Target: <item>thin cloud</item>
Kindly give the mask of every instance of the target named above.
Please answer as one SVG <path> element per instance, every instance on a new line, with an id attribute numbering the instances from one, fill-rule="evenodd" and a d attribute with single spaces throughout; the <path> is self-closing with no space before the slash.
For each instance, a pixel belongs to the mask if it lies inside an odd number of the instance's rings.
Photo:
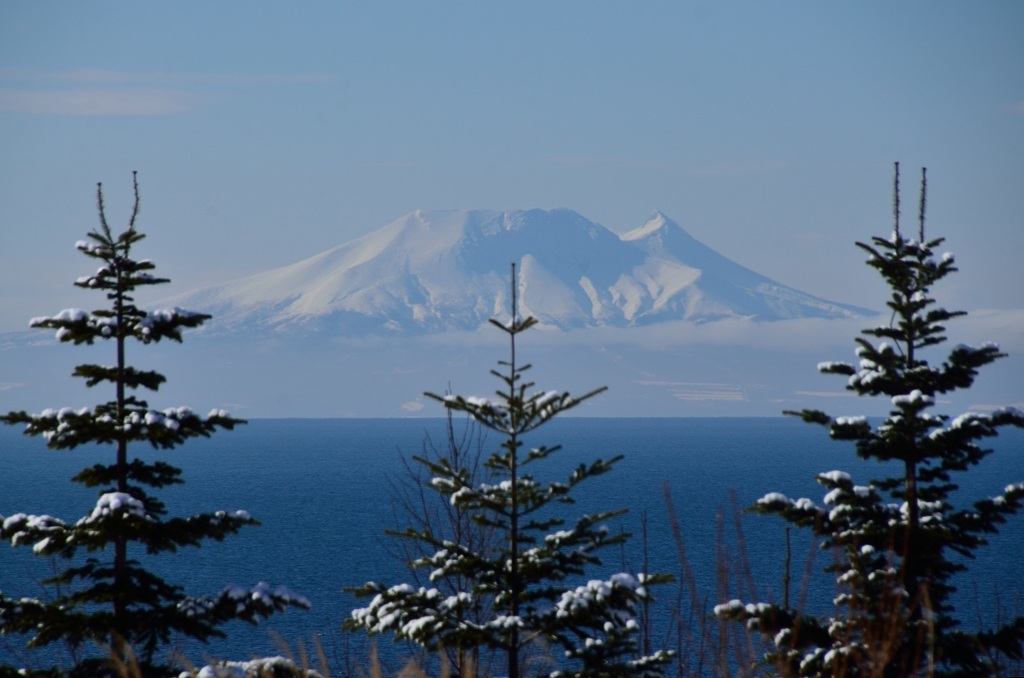
<path id="1" fill-rule="evenodd" d="M 1024 309 L 972 309 L 965 318 L 955 323 L 951 323 L 947 335 L 955 342 L 960 342 L 976 345 L 980 345 L 990 341 L 994 342 L 1004 351 L 1008 352 L 1012 355 L 1024 351 Z"/>
<path id="2" fill-rule="evenodd" d="M 99 88 L 77 88 L 62 90 L 0 89 L 0 110 L 12 112 L 38 114 L 89 116 L 125 116 L 168 115 L 184 113 L 195 109 L 209 98 L 199 94 L 177 90 L 143 88 L 121 89 Z"/>
<path id="3" fill-rule="evenodd" d="M 730 387 L 724 385 L 720 388 L 696 390 L 673 390 L 670 392 L 673 398 L 686 402 L 747 402 L 748 398 L 742 388 L 735 386 Z"/>
<path id="4" fill-rule="evenodd" d="M 179 73 L 152 71 L 139 73 L 92 68 L 87 68 L 50 71 L 7 67 L 0 69 L 0 81 L 17 82 L 28 84 L 52 84 L 57 83 L 87 85 L 166 84 L 195 84 L 206 85 L 229 84 L 298 84 L 330 82 L 334 77 L 324 74 L 221 74 Z"/>
<path id="5" fill-rule="evenodd" d="M 613 157 L 582 154 L 568 154 L 549 157 L 547 161 L 553 163 L 563 165 L 603 167 L 619 167 L 670 170 L 675 168 L 671 165 L 648 161 Z"/>
<path id="6" fill-rule="evenodd" d="M 1010 113 L 1016 115 L 1020 115 L 1024 116 L 1024 100 L 1020 101 L 1014 102 L 1005 106 L 1005 110 Z"/>
<path id="7" fill-rule="evenodd" d="M 413 163 L 394 161 L 380 161 L 382 162 L 363 163 L 356 166 L 362 169 L 411 169 L 417 166 Z"/>
<path id="8" fill-rule="evenodd" d="M 774 161 L 762 162 L 756 161 L 752 162 L 722 162 L 699 166 L 692 166 L 684 170 L 688 176 L 707 178 L 726 177 L 732 177 L 746 174 L 772 172 L 782 169 L 786 166 L 783 162 Z"/>
<path id="9" fill-rule="evenodd" d="M 549 159 L 552 163 L 572 165 L 609 165 L 620 164 L 621 161 L 608 157 L 585 155 L 566 155 L 554 156 Z"/>
<path id="10" fill-rule="evenodd" d="M 1024 409 L 1024 401 L 1019 402 L 1008 405 L 980 404 L 972 404 L 967 407 L 968 411 L 977 412 L 993 412 L 1005 409 L 1009 407 L 1020 409 Z"/>
<path id="11" fill-rule="evenodd" d="M 706 401 L 729 402 L 744 402 L 748 401 L 747 395 L 742 385 L 730 383 L 686 382 L 679 382 L 656 380 L 638 380 L 633 383 L 643 386 L 667 388 L 671 396 L 676 399 L 688 402 L 702 402 Z"/>
<path id="12" fill-rule="evenodd" d="M 855 392 L 849 391 L 815 391 L 799 390 L 795 392 L 796 395 L 805 396 L 819 397 L 834 398 L 838 397 L 843 398 L 853 398 L 860 397 Z"/>
<path id="13" fill-rule="evenodd" d="M 334 78 L 321 74 L 298 74 L 292 75 L 258 74 L 253 75 L 152 72 L 131 72 L 89 68 L 49 71 L 8 67 L 0 69 L 0 82 L 11 85 L 0 89 L 0 111 L 37 114 L 92 116 L 132 116 L 171 115 L 189 112 L 212 100 L 214 96 L 185 89 L 194 87 L 236 85 L 296 84 L 328 82 Z"/>
<path id="14" fill-rule="evenodd" d="M 669 321 L 648 326 L 621 328 L 610 327 L 592 328 L 553 333 L 538 334 L 533 340 L 538 344 L 571 344 L 628 345 L 652 348 L 710 345 L 727 346 L 748 346 L 797 352 L 824 346 L 843 346 L 852 344 L 852 339 L 863 327 L 872 323 L 871 319 L 860 318 L 846 319 L 827 319 L 813 318 L 784 320 L 765 322 L 747 318 L 734 318 L 699 324 L 682 321 Z"/>

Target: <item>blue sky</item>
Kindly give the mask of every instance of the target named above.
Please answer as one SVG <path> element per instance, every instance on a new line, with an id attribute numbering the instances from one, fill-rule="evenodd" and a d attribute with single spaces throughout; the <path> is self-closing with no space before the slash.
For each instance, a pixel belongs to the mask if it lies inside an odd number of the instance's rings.
<path id="1" fill-rule="evenodd" d="M 698 238 L 741 263 L 787 284 L 840 301 L 880 308 L 885 291 L 851 243 L 891 231 L 891 161 L 903 162 L 905 219 L 913 222 L 918 167 L 930 168 L 930 233 L 945 236 L 962 269 L 939 293 L 953 307 L 1019 309 L 1024 281 L 1024 2 L 985 2 L 460 2 L 113 2 L 65 3 L 7 0 L 0 11 L 0 331 L 25 328 L 28 318 L 94 302 L 70 284 L 92 266 L 72 246 L 95 225 L 95 183 L 103 181 L 111 220 L 122 224 L 130 206 L 131 170 L 139 170 L 143 199 L 141 256 L 153 258 L 176 292 L 295 262 L 375 229 L 415 209 L 569 207 L 620 233 L 640 225 L 653 210 L 662 210 Z"/>

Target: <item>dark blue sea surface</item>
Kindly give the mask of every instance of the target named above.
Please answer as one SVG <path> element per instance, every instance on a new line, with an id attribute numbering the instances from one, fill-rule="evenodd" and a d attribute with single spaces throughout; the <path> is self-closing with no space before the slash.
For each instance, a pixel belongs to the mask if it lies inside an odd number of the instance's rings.
<path id="1" fill-rule="evenodd" d="M 206 656 L 235 659 L 282 653 L 269 631 L 274 630 L 293 648 L 319 638 L 335 661 L 352 651 L 339 627 L 359 601 L 343 590 L 373 580 L 395 584 L 411 579 L 392 554 L 383 530 L 404 527 L 389 483 L 404 476 L 402 458 L 421 453 L 426 436 L 443 445 L 447 423 L 440 419 L 263 419 L 169 451 L 135 450 L 142 457 L 165 459 L 183 469 L 185 484 L 162 492 L 172 516 L 243 508 L 263 523 L 226 540 L 160 557 L 150 565 L 192 595 L 215 594 L 226 584 L 281 583 L 311 599 L 312 610 L 277 614 L 256 628 L 237 621 L 227 627 L 229 638 L 181 648 L 196 663 Z M 851 444 L 829 441 L 826 430 L 787 418 L 621 419 L 562 418 L 551 422 L 527 439 L 528 446 L 561 444 L 563 450 L 529 468 L 537 480 L 565 480 L 575 466 L 599 458 L 626 455 L 611 473 L 583 483 L 574 493 L 579 503 L 564 508 L 566 517 L 627 506 L 630 512 L 609 526 L 635 533 L 628 547 L 604 553 L 605 571 L 639 570 L 642 560 L 641 517 L 647 517 L 647 550 L 651 570 L 680 575 L 680 563 L 666 508 L 665 489 L 671 494 L 699 598 L 712 606 L 725 597 L 780 600 L 787 533 L 781 520 L 747 514 L 739 516 L 745 543 L 737 543 L 733 507 L 746 507 L 771 490 L 821 501 L 823 493 L 814 474 L 839 468 L 851 472 L 859 484 L 881 471 L 856 458 Z M 49 514 L 71 522 L 91 511 L 97 493 L 69 482 L 70 477 L 86 466 L 111 459 L 109 447 L 56 451 L 8 426 L 0 429 L 0 515 L 23 513 Z M 958 607 L 990 617 L 999 605 L 1003 613 L 1020 603 L 1019 563 L 1024 562 L 1024 516 L 1003 527 L 959 581 Z M 1024 432 L 1010 430 L 991 442 L 997 452 L 959 480 L 963 499 L 997 495 L 1007 483 L 1024 481 Z M 46 596 L 38 582 L 51 573 L 51 564 L 25 548 L 0 547 L 0 589 L 8 596 Z M 758 596 L 720 590 L 716 564 L 722 548 L 735 572 L 747 554 Z M 792 531 L 793 595 L 797 597 L 807 557 L 814 552 L 808 534 Z M 835 594 L 829 579 L 819 575 L 808 594 L 807 606 L 824 609 Z M 23 651 L 16 637 L 0 638 L 0 661 L 21 663 Z M 675 596 L 675 588 L 665 587 L 659 597 L 666 606 Z M 828 553 L 815 553 L 817 571 L 828 563 Z M 500 441 L 493 435 L 484 444 L 493 451 Z M 722 524 L 727 541 L 717 539 Z"/>

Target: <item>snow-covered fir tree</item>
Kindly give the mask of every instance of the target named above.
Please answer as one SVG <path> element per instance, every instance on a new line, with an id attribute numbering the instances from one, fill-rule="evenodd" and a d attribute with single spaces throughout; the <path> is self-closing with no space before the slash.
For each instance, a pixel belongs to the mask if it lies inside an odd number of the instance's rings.
<path id="1" fill-rule="evenodd" d="M 466 470 L 465 481 L 472 485 L 494 482 L 494 472 L 486 467 L 486 437 L 481 426 L 468 417 L 457 427 L 453 410 L 447 409 L 444 441 L 436 441 L 426 435 L 419 456 L 402 457 L 403 473 L 388 479 L 391 502 L 395 510 L 394 529 L 387 533 L 392 537 L 388 543 L 390 554 L 398 562 L 405 565 L 431 555 L 435 550 L 429 543 L 405 537 L 406 531 L 429 532 L 437 539 L 455 542 L 472 551 L 480 553 L 493 552 L 497 532 L 488 526 L 475 523 L 470 512 L 451 502 L 431 487 L 432 467 L 439 463 Z M 444 652 L 449 666 L 460 667 L 473 666 L 481 675 L 492 675 L 503 662 L 496 652 L 477 647 L 465 649 L 445 647 Z M 408 568 L 409 583 L 417 587 L 429 583 L 443 595 L 453 595 L 465 590 L 469 584 L 459 572 L 429 580 L 430 571 L 414 568 Z M 435 653 L 421 649 L 414 661 L 425 671 L 439 658 Z M 492 613 L 485 602 L 480 608 L 472 611 L 473 619 L 480 624 Z"/>
<path id="2" fill-rule="evenodd" d="M 219 429 L 230 429 L 245 422 L 217 409 L 202 417 L 185 406 L 156 410 L 136 394 L 141 389 L 155 391 L 166 380 L 162 374 L 128 365 L 126 353 L 131 342 L 146 344 L 167 340 L 181 342 L 183 329 L 198 327 L 211 316 L 177 309 L 146 311 L 136 306 L 133 295 L 137 288 L 168 282 L 153 275 L 154 263 L 133 257 L 133 247 L 145 237 L 135 228 L 139 210 L 138 184 L 133 173 L 135 199 L 127 229 L 115 237 L 105 215 L 101 185 L 97 191 L 100 226 L 77 244 L 77 249 L 100 264 L 95 273 L 78 278 L 76 286 L 105 293 L 107 305 L 97 310 L 67 309 L 53 316 L 32 319 L 31 326 L 55 330 L 57 340 L 78 345 L 109 340 L 115 353 L 113 365 L 82 364 L 73 372 L 89 386 L 110 385 L 113 398 L 90 409 L 48 409 L 40 413 L 12 412 L 0 417 L 6 424 L 23 424 L 27 435 L 44 437 L 50 449 L 69 450 L 82 445 L 111 446 L 113 459 L 84 469 L 71 480 L 99 491 L 98 499 L 87 515 L 71 523 L 48 515 L 0 515 L 0 537 L 15 546 L 30 546 L 38 556 L 58 556 L 59 572 L 44 581 L 55 593 L 47 599 L 0 596 L 0 634 L 23 636 L 30 647 L 42 647 L 60 640 L 70 646 L 75 664 L 70 675 L 104 675 L 106 661 L 136 666 L 143 675 L 159 675 L 157 651 L 177 635 L 205 641 L 225 634 L 220 627 L 233 618 L 252 622 L 288 607 L 308 608 L 308 601 L 285 588 L 261 583 L 253 587 L 227 586 L 217 595 L 194 597 L 141 565 L 139 558 L 199 546 L 207 539 L 220 540 L 257 521 L 242 509 L 173 518 L 153 491 L 182 482 L 180 469 L 143 453 L 145 449 L 171 449 L 196 436 L 207 437 Z M 108 647 L 107 656 L 95 656 L 96 646 Z"/>
<path id="3" fill-rule="evenodd" d="M 529 471 L 559 450 L 559 446 L 523 448 L 525 436 L 605 389 L 601 388 L 576 398 L 566 392 L 538 391 L 523 376 L 530 366 L 518 363 L 516 339 L 537 322 L 533 317 L 522 318 L 517 315 L 515 269 L 513 265 L 510 321 L 491 322 L 509 337 L 509 359 L 492 372 L 502 383 L 494 398 L 428 394 L 451 411 L 464 412 L 502 441 L 485 463 L 494 474 L 494 482 L 470 483 L 468 469 L 451 466 L 446 459 L 417 458 L 432 474 L 431 486 L 455 507 L 495 533 L 494 547 L 480 552 L 467 543 L 445 539 L 429 530 L 409 528 L 401 536 L 426 544 L 431 552 L 411 565 L 428 570 L 430 581 L 462 581 L 462 590 L 444 593 L 435 585 L 418 587 L 370 582 L 356 592 L 373 599 L 367 607 L 354 610 L 346 627 L 374 633 L 393 633 L 396 640 L 408 640 L 429 649 L 458 648 L 468 657 L 472 648 L 487 648 L 507 657 L 507 676 L 538 675 L 544 667 L 527 662 L 527 651 L 547 643 L 565 653 L 561 668 L 547 671 L 553 676 L 658 676 L 671 654 L 663 651 L 640 657 L 636 616 L 638 604 L 651 598 L 650 587 L 667 579 L 657 575 L 619 573 L 605 580 L 584 580 L 588 567 L 600 564 L 599 551 L 628 539 L 628 534 L 610 532 L 605 522 L 625 512 L 617 509 L 567 521 L 556 507 L 574 503 L 571 494 L 582 482 L 610 471 L 621 456 L 579 465 L 564 482 L 541 482 Z M 455 667 L 461 676 L 475 667 Z"/>
<path id="4" fill-rule="evenodd" d="M 821 618 L 775 604 L 731 602 L 716 607 L 717 616 L 742 621 L 774 640 L 775 648 L 764 660 L 784 676 L 999 676 L 1001 661 L 1021 659 L 1024 617 L 972 630 L 952 607 L 953 577 L 1008 517 L 1022 510 L 1024 483 L 1007 484 L 1000 494 L 955 507 L 956 475 L 970 470 L 992 452 L 978 445 L 1005 425 L 1024 426 L 1024 412 L 1012 408 L 950 416 L 933 412 L 937 396 L 971 386 L 980 368 L 1004 356 L 993 343 L 978 347 L 956 345 L 941 362 L 928 362 L 933 348 L 946 341 L 944 323 L 965 313 L 941 309 L 930 295 L 933 284 L 956 270 L 952 254 L 936 254 L 944 239 L 925 239 L 926 176 L 923 171 L 917 238 L 902 232 L 899 221 L 899 168 L 896 164 L 894 205 L 895 227 L 891 237 L 858 244 L 890 289 L 890 323 L 866 330 L 856 340 L 859 365 L 833 361 L 819 365 L 820 372 L 847 377 L 847 389 L 860 396 L 886 398 L 892 404 L 888 416 L 875 427 L 863 416 L 832 417 L 816 409 L 788 413 L 828 428 L 832 439 L 854 441 L 859 458 L 884 462 L 897 473 L 858 484 L 847 472 L 833 470 L 816 476 L 827 492 L 821 504 L 770 492 L 757 502 L 755 510 L 813 530 L 821 546 L 834 552 L 833 571 L 838 591 L 832 616 Z"/>

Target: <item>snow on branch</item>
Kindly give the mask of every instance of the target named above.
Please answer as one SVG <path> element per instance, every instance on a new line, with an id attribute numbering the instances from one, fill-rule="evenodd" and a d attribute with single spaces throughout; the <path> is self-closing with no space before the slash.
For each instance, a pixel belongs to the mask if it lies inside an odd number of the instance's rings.
<path id="1" fill-rule="evenodd" d="M 259 658 L 246 661 L 223 661 L 212 664 L 208 664 L 197 670 L 182 671 L 177 678 L 266 678 L 272 676 L 281 676 L 309 678 L 324 678 L 319 672 L 309 669 L 301 669 L 293 660 L 280 656 Z"/>
<path id="2" fill-rule="evenodd" d="M 231 619 L 241 619 L 254 625 L 258 624 L 260 618 L 266 618 L 275 612 L 284 611 L 288 606 L 307 610 L 312 606 L 306 597 L 295 593 L 285 586 L 272 587 L 267 582 L 260 582 L 251 588 L 234 585 L 226 586 L 217 597 L 206 596 L 185 598 L 177 604 L 178 609 L 190 617 L 204 618 L 210 621 L 223 621 Z"/>

